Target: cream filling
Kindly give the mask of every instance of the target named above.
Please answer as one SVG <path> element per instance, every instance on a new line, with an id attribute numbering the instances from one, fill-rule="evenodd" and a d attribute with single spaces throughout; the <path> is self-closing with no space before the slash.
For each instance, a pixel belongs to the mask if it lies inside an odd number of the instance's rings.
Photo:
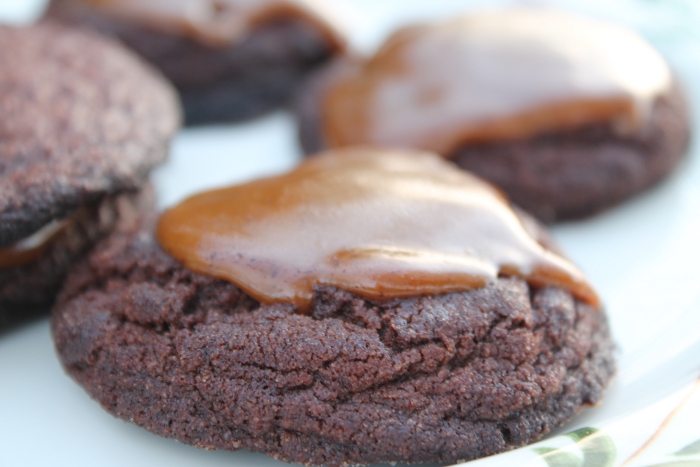
<path id="1" fill-rule="evenodd" d="M 4 248 L 0 248 L 0 268 L 10 268 L 20 266 L 29 263 L 38 257 L 55 236 L 68 226 L 73 216 L 59 220 L 54 220 L 45 225 L 29 236 L 20 240 L 8 247 Z"/>

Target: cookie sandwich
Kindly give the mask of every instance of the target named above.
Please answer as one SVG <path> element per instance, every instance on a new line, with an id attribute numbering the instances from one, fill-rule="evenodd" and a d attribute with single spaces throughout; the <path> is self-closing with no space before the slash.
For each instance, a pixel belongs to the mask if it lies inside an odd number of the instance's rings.
<path id="1" fill-rule="evenodd" d="M 28 307 L 50 305 L 60 287 L 68 268 L 88 251 L 95 242 L 110 232 L 122 218 L 135 217 L 141 206 L 153 203 L 150 189 L 144 190 L 150 169 L 165 159 L 171 138 L 179 127 L 180 111 L 175 93 L 163 78 L 130 52 L 107 40 L 55 24 L 46 23 L 27 27 L 0 26 L 0 142 L 0 311 L 2 322 L 22 315 Z"/>

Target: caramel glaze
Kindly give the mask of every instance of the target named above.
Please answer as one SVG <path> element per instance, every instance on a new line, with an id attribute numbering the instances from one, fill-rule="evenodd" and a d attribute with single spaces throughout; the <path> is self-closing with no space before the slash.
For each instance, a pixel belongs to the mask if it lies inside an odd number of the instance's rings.
<path id="1" fill-rule="evenodd" d="M 163 214 L 157 227 L 157 239 L 166 252 L 196 272 L 228 280 L 262 303 L 291 302 L 302 312 L 311 306 L 314 285 L 328 285 L 377 300 L 455 292 L 481 287 L 501 276 L 522 276 L 534 287 L 556 286 L 568 289 L 576 296 L 598 307 L 598 298 L 581 273 L 569 261 L 542 247 L 526 230 L 501 193 L 492 186 L 428 153 L 358 147 L 336 150 L 309 160 L 288 174 L 195 195 Z"/>
<path id="2" fill-rule="evenodd" d="M 373 57 L 330 87 L 321 104 L 324 143 L 329 147 L 369 144 L 426 149 L 448 156 L 465 144 L 524 138 L 553 131 L 570 129 L 592 123 L 611 122 L 616 130 L 624 134 L 638 130 L 646 123 L 654 100 L 671 88 L 671 73 L 663 58 L 646 42 L 633 32 L 618 26 L 549 9 L 521 7 L 470 14 L 444 23 L 406 27 L 393 34 Z"/>
<path id="3" fill-rule="evenodd" d="M 333 16 L 323 5 L 320 0 L 73 0 L 90 6 L 105 14 L 140 24 L 169 33 L 180 34 L 210 46 L 224 47 L 243 39 L 251 30 L 260 25 L 271 21 L 290 18 L 305 21 L 314 26 L 336 50 L 345 48 L 345 41 Z"/>
<path id="4" fill-rule="evenodd" d="M 72 218 L 51 222 L 30 236 L 23 239 L 6 248 L 0 248 L 0 269 L 6 269 L 23 266 L 36 260 L 44 252 L 51 242 L 67 228 Z"/>

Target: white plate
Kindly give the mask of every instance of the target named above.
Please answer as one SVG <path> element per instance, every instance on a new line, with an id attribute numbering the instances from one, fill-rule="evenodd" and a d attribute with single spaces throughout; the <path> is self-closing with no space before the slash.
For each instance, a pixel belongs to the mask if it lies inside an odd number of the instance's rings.
<path id="1" fill-rule="evenodd" d="M 619 373 L 601 406 L 588 411 L 557 432 L 562 433 L 589 425 L 605 431 L 575 444 L 570 436 L 552 436 L 540 444 L 475 462 L 470 465 L 528 465 L 580 467 L 586 454 L 585 467 L 639 466 L 682 461 L 685 467 L 699 466 L 700 458 L 690 447 L 681 455 L 671 455 L 700 438 L 700 390 L 692 385 L 700 373 L 700 155 L 694 147 L 688 159 L 672 178 L 646 194 L 593 219 L 555 227 L 554 234 L 579 266 L 586 271 L 607 305 L 614 335 L 619 347 Z M 108 415 L 62 372 L 54 354 L 46 320 L 0 336 L 0 465 L 17 466 L 190 466 L 286 465 L 250 452 L 206 452 L 155 436 Z M 287 114 L 280 113 L 248 124 L 186 130 L 175 140 L 171 160 L 154 175 L 162 206 L 171 205 L 187 195 L 203 189 L 287 170 L 300 160 L 293 119 Z M 564 0 L 553 3 L 630 25 L 659 47 L 672 63 L 687 88 L 694 109 L 700 108 L 700 3 L 695 0 L 618 0 Z M 344 15 L 348 19 L 356 48 L 369 51 L 394 27 L 405 22 L 441 16 L 465 8 L 514 2 L 438 0 L 346 0 Z M 41 0 L 0 0 L 0 17 L 19 22 L 30 20 L 42 4 Z M 541 458 L 542 447 L 564 449 Z"/>

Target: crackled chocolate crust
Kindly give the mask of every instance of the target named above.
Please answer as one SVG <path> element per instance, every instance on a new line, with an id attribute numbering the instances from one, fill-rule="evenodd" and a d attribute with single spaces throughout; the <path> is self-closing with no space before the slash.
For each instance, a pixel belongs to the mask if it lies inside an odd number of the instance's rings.
<path id="1" fill-rule="evenodd" d="M 255 117 L 284 105 L 312 71 L 338 53 L 325 37 L 312 26 L 303 21 L 292 19 L 283 19 L 259 26 L 243 41 L 228 47 L 208 47 L 185 37 L 150 30 L 139 25 L 108 17 L 66 0 L 52 0 L 47 17 L 90 28 L 119 39 L 161 70 L 179 90 L 185 111 L 186 123 L 191 125 L 223 121 L 238 121 Z"/>
<path id="2" fill-rule="evenodd" d="M 486 179 L 503 189 L 512 201 L 544 222 L 550 222 L 587 217 L 615 205 L 653 186 L 670 173 L 679 163 L 688 146 L 690 129 L 686 100 L 677 84 L 670 93 L 659 98 L 654 104 L 649 124 L 642 130 L 628 136 L 618 135 L 611 124 L 590 125 L 583 128 L 542 135 L 528 139 L 469 145 L 463 147 L 447 157 L 461 167 Z M 320 103 L 327 88 L 336 80 L 357 66 L 355 60 L 337 61 L 312 77 L 299 95 L 295 107 L 300 122 L 299 133 L 301 145 L 308 155 L 327 148 L 321 133 Z"/>
<path id="3" fill-rule="evenodd" d="M 452 462 L 485 456 L 524 445 L 543 436 L 587 406 L 598 403 L 614 369 L 612 346 L 605 315 L 558 288 L 531 290 L 523 280 L 502 278 L 496 284 L 467 292 L 375 303 L 335 288 L 317 288 L 310 315 L 296 314 L 289 305 L 260 305 L 228 282 L 189 272 L 159 248 L 148 227 L 114 233 L 72 272 L 53 311 L 52 327 L 57 350 L 67 372 L 111 413 L 163 436 L 208 449 L 252 449 L 286 461 L 333 466 L 391 461 L 416 462 Z"/>
<path id="4" fill-rule="evenodd" d="M 82 206 L 94 205 L 104 198 L 126 191 L 138 190 L 144 183 L 151 168 L 165 159 L 171 138 L 178 129 L 180 117 L 176 94 L 164 79 L 136 56 L 119 45 L 91 33 L 80 32 L 57 24 L 46 23 L 25 27 L 0 26 L 0 144 L 0 249 L 28 236 L 53 220 L 66 217 Z"/>
<path id="5" fill-rule="evenodd" d="M 143 191 L 106 198 L 96 205 L 84 207 L 71 217 L 69 223 L 56 237 L 52 238 L 40 256 L 27 264 L 12 268 L 0 269 L 0 329 L 48 312 L 50 306 L 57 294 L 70 267 L 84 256 L 99 240 L 107 235 L 119 224 L 127 225 L 136 222 L 143 210 L 153 210 L 154 197 L 151 187 L 147 186 Z"/>

